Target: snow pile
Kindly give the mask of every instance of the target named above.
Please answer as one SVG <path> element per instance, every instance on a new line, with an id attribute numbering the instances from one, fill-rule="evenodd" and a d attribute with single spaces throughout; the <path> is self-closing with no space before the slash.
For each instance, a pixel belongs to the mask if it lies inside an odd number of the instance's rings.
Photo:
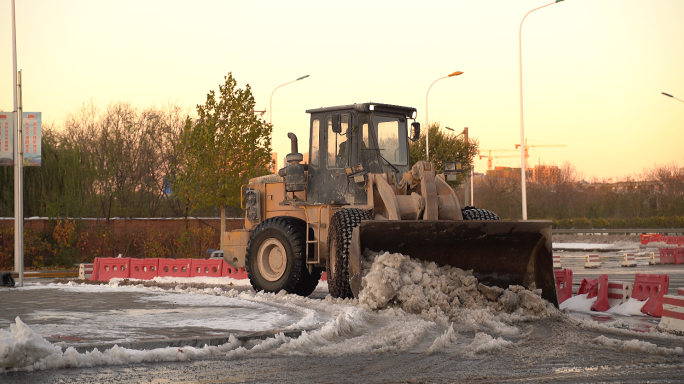
<path id="1" fill-rule="evenodd" d="M 96 310 L 89 314 L 88 323 L 108 334 L 123 334 L 122 330 L 133 331 L 131 324 L 154 324 L 161 329 L 184 328 L 199 326 L 219 330 L 228 328 L 245 330 L 256 327 L 260 332 L 301 331 L 301 335 L 294 337 L 279 333 L 264 340 L 254 339 L 242 343 L 232 336 L 229 343 L 217 347 L 191 348 L 161 348 L 148 351 L 131 350 L 117 346 L 102 352 L 79 353 L 73 348 L 62 349 L 52 345 L 17 319 L 11 334 L 0 330 L 0 367 L 15 370 L 27 370 L 162 361 L 180 361 L 222 355 L 230 359 L 251 356 L 286 355 L 319 356 L 339 356 L 364 353 L 399 353 L 409 351 L 428 354 L 445 353 L 472 358 L 484 354 L 498 353 L 516 345 L 502 337 L 520 334 L 520 329 L 513 323 L 546 317 L 565 316 L 541 298 L 541 290 L 531 291 L 519 286 L 511 286 L 506 289 L 481 285 L 470 271 L 413 260 L 403 254 L 368 254 L 364 264 L 365 273 L 359 299 L 334 299 L 316 300 L 295 295 L 232 290 L 226 291 L 224 287 L 187 287 L 188 280 L 162 281 L 171 284 L 169 290 L 139 285 L 123 285 L 117 280 L 101 286 L 69 284 L 34 289 L 63 289 L 71 291 L 96 292 L 128 291 L 147 293 L 136 300 L 168 304 L 115 313 L 116 319 Z M 73 329 L 74 334 L 97 333 L 86 329 Z M 68 314 L 51 311 L 50 316 L 64 316 Z M 42 333 L 41 324 L 36 324 L 37 331 Z M 200 283 L 208 283 L 207 278 L 201 278 Z M 60 330 L 68 335 L 72 329 Z M 205 307 L 213 311 L 210 317 Z"/>
<path id="2" fill-rule="evenodd" d="M 428 355 L 432 355 L 436 353 L 440 352 L 449 348 L 456 342 L 458 338 L 452 323 L 447 329 L 443 335 L 434 340 L 433 344 L 428 348 L 427 353 Z"/>
<path id="3" fill-rule="evenodd" d="M 645 304 L 647 300 L 641 301 L 631 298 L 626 302 L 611 308 L 606 311 L 609 313 L 626 316 L 646 316 L 640 311 Z"/>
<path id="4" fill-rule="evenodd" d="M 16 316 L 15 323 L 10 326 L 10 332 L 0 330 L 0 367 L 4 368 L 29 366 L 46 357 L 57 353 L 61 353 L 61 349 L 53 345 L 49 342 L 33 331 Z"/>
<path id="5" fill-rule="evenodd" d="M 566 309 L 571 311 L 584 312 L 592 312 L 591 307 L 598 298 L 599 297 L 587 298 L 588 294 L 580 294 L 569 298 L 559 305 L 559 309 L 562 310 Z"/>
<path id="6" fill-rule="evenodd" d="M 64 352 L 58 347 L 53 345 L 32 330 L 17 317 L 16 324 L 11 325 L 11 333 L 0 330 L 0 367 L 16 371 L 21 370 L 26 371 L 78 367 L 89 367 L 101 365 L 117 365 L 146 362 L 173 361 L 184 361 L 224 354 L 242 345 L 237 339 L 231 336 L 228 343 L 220 346 L 206 346 L 202 348 L 186 347 L 181 348 L 173 347 L 161 348 L 150 350 L 134 350 L 115 346 L 103 352 L 95 349 L 91 352 L 79 353 L 72 347 L 67 348 Z"/>
<path id="7" fill-rule="evenodd" d="M 539 317 L 551 315 L 557 311 L 551 304 L 541 298 L 541 290 L 530 291 L 521 286 L 510 286 L 506 289 L 481 285 L 471 272 L 448 266 L 441 267 L 432 262 L 419 261 L 398 253 L 375 253 L 367 251 L 364 255 L 364 276 L 362 280 L 362 288 L 359 294 L 359 303 L 365 308 L 372 310 L 391 308 L 400 308 L 407 313 L 418 314 L 425 318 L 446 324 L 445 318 L 451 321 L 472 321 L 479 323 L 493 320 L 495 316 L 502 314 L 513 314 L 517 316 L 532 316 Z"/>
<path id="8" fill-rule="evenodd" d="M 659 347 L 655 344 L 635 339 L 627 341 L 610 338 L 604 336 L 600 336 L 592 341 L 595 344 L 625 353 L 637 353 L 663 356 L 680 355 L 684 355 L 684 349 L 680 347 L 672 348 Z"/>
<path id="9" fill-rule="evenodd" d="M 500 351 L 504 348 L 509 348 L 513 347 L 513 343 L 505 340 L 499 336 L 496 340 L 490 335 L 483 333 L 477 333 L 472 343 L 466 347 L 466 350 L 472 351 L 476 354 L 491 353 Z"/>

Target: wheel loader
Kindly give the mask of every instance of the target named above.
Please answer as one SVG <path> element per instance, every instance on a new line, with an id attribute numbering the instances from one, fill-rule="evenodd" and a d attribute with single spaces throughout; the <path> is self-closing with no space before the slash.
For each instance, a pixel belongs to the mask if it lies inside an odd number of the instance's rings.
<path id="1" fill-rule="evenodd" d="M 531 289 L 541 289 L 543 298 L 558 306 L 551 248 L 551 221 L 502 221 L 492 212 L 472 207 L 461 207 L 454 191 L 447 182 L 455 177 L 459 163 L 448 162 L 443 165 L 444 173 L 437 174 L 433 163 L 422 161 L 409 165 L 409 140 L 416 141 L 420 134 L 420 124 L 414 121 L 418 112 L 413 108 L 377 103 L 362 103 L 306 110 L 310 115 L 309 162 L 303 163 L 296 136 L 290 132 L 291 152 L 285 157 L 286 165 L 275 174 L 254 178 L 243 188 L 244 228 L 222 233 L 221 244 L 224 260 L 234 268 L 246 268 L 251 284 L 256 291 L 277 292 L 282 290 L 305 296 L 313 292 L 323 271 L 327 271 L 329 292 L 334 297 L 357 297 L 361 288 L 363 254 L 364 250 L 398 252 L 413 258 L 473 271 L 473 275 L 483 284 L 505 288 L 511 285 L 521 285 Z"/>

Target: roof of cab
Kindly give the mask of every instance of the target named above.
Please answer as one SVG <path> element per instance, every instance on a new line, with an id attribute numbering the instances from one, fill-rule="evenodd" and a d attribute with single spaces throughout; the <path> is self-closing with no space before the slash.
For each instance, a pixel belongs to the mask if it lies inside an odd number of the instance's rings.
<path id="1" fill-rule="evenodd" d="M 314 113 L 327 112 L 342 111 L 352 109 L 362 112 L 371 112 L 371 106 L 373 107 L 372 111 L 396 113 L 403 113 L 407 117 L 411 117 L 416 110 L 415 108 L 386 104 L 369 102 L 367 103 L 358 103 L 346 105 L 329 107 L 318 108 L 306 110 L 307 113 Z"/>

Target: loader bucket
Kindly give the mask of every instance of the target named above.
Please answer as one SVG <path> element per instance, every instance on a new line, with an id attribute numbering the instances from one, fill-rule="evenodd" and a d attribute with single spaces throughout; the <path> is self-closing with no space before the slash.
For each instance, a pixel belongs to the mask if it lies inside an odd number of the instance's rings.
<path id="1" fill-rule="evenodd" d="M 367 249 L 378 252 L 401 253 L 415 259 L 433 262 L 441 266 L 448 265 L 466 270 L 473 269 L 473 275 L 482 283 L 489 286 L 497 286 L 505 289 L 512 285 L 520 285 L 530 289 L 542 289 L 542 297 L 558 308 L 558 303 L 552 257 L 551 221 L 410 221 L 364 221 L 353 231 L 350 249 L 349 269 L 350 285 L 356 298 L 361 288 L 362 270 L 362 252 Z"/>

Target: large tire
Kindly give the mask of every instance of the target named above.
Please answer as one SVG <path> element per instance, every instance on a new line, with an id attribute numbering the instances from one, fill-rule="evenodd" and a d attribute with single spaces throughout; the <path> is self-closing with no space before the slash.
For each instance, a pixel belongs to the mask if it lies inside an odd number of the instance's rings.
<path id="1" fill-rule="evenodd" d="M 262 291 L 275 293 L 284 290 L 289 293 L 304 295 L 310 294 L 314 289 L 308 289 L 313 283 L 309 280 L 313 279 L 306 266 L 305 254 L 306 240 L 306 224 L 298 219 L 283 217 L 277 217 L 265 220 L 258 225 L 252 233 L 246 251 L 246 267 L 252 287 L 258 292 Z"/>
<path id="2" fill-rule="evenodd" d="M 348 264 L 349 260 L 349 248 L 353 229 L 360 225 L 362 220 L 371 220 L 370 212 L 364 210 L 355 208 L 338 210 L 331 219 L 328 235 L 327 277 L 329 292 L 333 298 L 351 298 L 353 296 L 349 282 Z"/>
<path id="3" fill-rule="evenodd" d="M 309 296 L 316 288 L 319 282 L 321 276 L 324 269 L 320 268 L 313 268 L 313 273 L 307 273 L 306 275 L 308 278 L 300 282 L 295 293 L 302 296 Z"/>
<path id="4" fill-rule="evenodd" d="M 471 206 L 467 206 L 462 209 L 463 220 L 500 220 L 499 216 L 493 212 L 485 209 L 479 209 Z"/>

